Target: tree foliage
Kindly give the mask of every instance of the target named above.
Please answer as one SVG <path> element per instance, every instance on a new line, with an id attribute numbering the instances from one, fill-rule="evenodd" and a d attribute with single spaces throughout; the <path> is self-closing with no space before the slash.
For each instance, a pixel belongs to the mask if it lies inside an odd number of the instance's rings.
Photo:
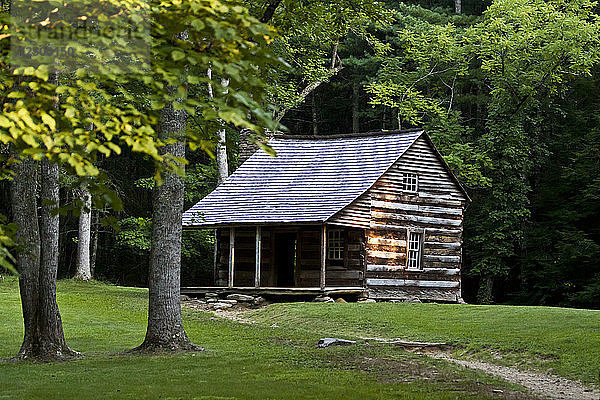
<path id="1" fill-rule="evenodd" d="M 445 16 L 415 7 L 403 7 L 398 18 L 400 46 L 383 53 L 382 67 L 377 80 L 369 86 L 373 104 L 389 107 L 397 113 L 399 124 L 430 126 L 449 162 L 466 182 L 482 188 L 475 191 L 475 201 L 467 216 L 467 249 L 472 262 L 471 273 L 481 276 L 483 282 L 495 277 L 506 277 L 511 271 L 511 267 L 522 254 L 526 222 L 531 216 L 531 182 L 536 164 L 548 157 L 548 119 L 574 80 L 582 76 L 589 76 L 599 60 L 600 38 L 600 25 L 594 12 L 595 2 L 585 1 L 498 0 L 493 2 L 480 20 L 458 16 Z M 479 109 L 474 120 L 468 121 L 465 111 L 466 102 L 476 102 Z M 491 289 L 481 284 L 480 301 L 491 301 Z"/>
<path id="2" fill-rule="evenodd" d="M 345 134 L 353 129 L 351 114 L 363 131 L 424 126 L 473 199 L 465 214 L 463 294 L 468 301 L 500 301 L 597 307 L 600 303 L 599 259 L 600 233 L 594 221 L 600 217 L 598 128 L 600 36 L 596 3 L 586 0 L 525 0 L 463 1 L 463 14 L 456 14 L 451 0 L 428 0 L 371 2 L 359 0 L 313 1 L 263 0 L 255 2 L 210 1 L 150 3 L 142 14 L 148 27 L 141 34 L 152 44 L 136 53 L 126 52 L 123 43 L 92 41 L 85 48 L 94 49 L 98 62 L 79 76 L 71 63 L 55 87 L 61 92 L 58 109 L 50 82 L 55 65 L 48 64 L 48 79 L 37 69 L 19 71 L 15 77 L 7 62 L 3 64 L 3 103 L 6 113 L 16 113 L 18 103 L 29 112 L 36 130 L 15 114 L 2 114 L 0 133 L 7 143 L 36 157 L 60 160 L 70 172 L 90 174 L 97 168 L 96 199 L 108 196 L 101 186 L 108 186 L 123 199 L 123 211 L 108 211 L 122 226 L 121 233 L 100 227 L 99 275 L 123 283 L 143 284 L 146 276 L 139 264 L 146 262 L 154 167 L 169 168 L 157 151 L 165 143 L 156 137 L 154 127 L 161 107 L 170 102 L 190 113 L 186 137 L 194 150 L 187 153 L 186 207 L 196 202 L 217 185 L 214 160 L 210 158 L 216 131 L 226 125 L 229 158 L 235 160 L 239 128 L 276 129 L 278 119 L 293 133 Z M 184 232 L 183 281 L 187 284 L 210 284 L 213 257 L 211 232 Z M 44 110 L 56 123 L 51 152 L 45 144 L 53 122 L 37 110 Z M 10 29 L 5 26 L 0 38 L 6 61 Z M 174 32 L 189 29 L 191 41 L 172 40 Z M 61 142 L 61 132 L 76 131 L 72 144 Z M 19 122 L 25 127 L 19 134 L 8 124 Z M 115 67 L 127 73 L 101 75 Z M 110 198 L 95 202 L 96 208 L 115 200 Z M 0 164 L 7 168 L 14 160 L 4 157 Z M 214 90 L 212 99 L 207 92 L 209 82 Z M 89 128 L 90 121 L 107 125 Z M 225 91 L 222 78 L 230 81 Z M 205 74 L 210 66 L 212 79 Z"/>
<path id="3" fill-rule="evenodd" d="M 204 130 L 217 120 L 261 134 L 263 128 L 275 129 L 272 113 L 264 103 L 265 83 L 257 71 L 281 63 L 270 51 L 267 44 L 272 41 L 273 30 L 250 15 L 246 9 L 232 2 L 214 0 L 136 3 L 120 0 L 82 1 L 65 7 L 62 2 L 54 1 L 27 3 L 14 1 L 12 13 L 1 12 L 0 43 L 2 47 L 0 70 L 0 95 L 3 99 L 0 117 L 0 141 L 21 156 L 58 163 L 72 174 L 83 177 L 102 175 L 97 163 L 102 159 L 121 154 L 125 148 L 153 159 L 158 168 L 155 178 L 160 182 L 163 168 L 174 168 L 186 161 L 160 155 L 158 149 L 170 141 L 158 137 L 155 131 L 159 111 L 169 103 L 202 121 L 201 129 L 187 131 L 187 141 L 191 149 L 211 150 L 211 138 Z M 85 41 L 73 34 L 58 44 L 73 51 L 66 59 L 42 52 L 32 57 L 23 57 L 18 49 L 31 44 L 31 33 L 51 28 L 48 34 L 36 35 L 35 47 L 50 48 L 58 43 L 52 33 L 80 28 L 84 21 Z M 120 209 L 120 203 L 115 193 L 98 180 L 88 180 L 96 208 L 108 204 Z M 206 71 L 210 66 L 217 76 L 226 77 L 230 81 L 228 94 L 209 97 L 201 94 L 208 82 L 217 87 L 221 82 L 207 78 Z M 102 34 L 106 31 L 123 32 L 123 22 L 136 32 L 135 36 Z M 7 176 L 9 163 L 18 162 L 3 153 L 2 172 Z M 174 38 L 175 33 L 188 31 L 188 40 Z"/>

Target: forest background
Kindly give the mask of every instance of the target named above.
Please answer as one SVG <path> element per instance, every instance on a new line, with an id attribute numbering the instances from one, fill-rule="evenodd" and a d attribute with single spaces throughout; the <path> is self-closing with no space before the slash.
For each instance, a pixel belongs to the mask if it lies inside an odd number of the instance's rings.
<path id="1" fill-rule="evenodd" d="M 553 305 L 600 308 L 600 105 L 600 87 L 597 4 L 586 1 L 506 1 L 442 0 L 402 2 L 389 0 L 383 4 L 387 12 L 376 19 L 368 12 L 286 1 L 268 21 L 280 32 L 271 45 L 291 66 L 271 78 L 270 100 L 277 108 L 286 133 L 325 135 L 418 127 L 425 128 L 473 198 L 465 216 L 463 279 L 463 296 L 467 302 Z M 155 164 L 150 157 L 124 150 L 120 156 L 98 160 L 98 165 L 124 204 L 119 212 L 107 209 L 92 209 L 91 263 L 94 277 L 122 285 L 147 286 Z M 182 285 L 211 285 L 213 254 L 213 231 L 183 231 Z M 213 190 L 219 181 L 217 163 L 204 149 L 186 150 L 185 209 Z M 78 213 L 64 213 L 60 218 L 59 277 L 70 278 L 76 274 L 78 231 Z M 246 136 L 234 128 L 226 127 L 227 149 L 230 172 L 239 165 L 239 146 Z M 73 187 L 73 177 L 61 174 L 61 204 L 75 204 L 80 195 Z M 10 182 L 0 180 L 0 214 L 10 217 Z M 248 5 L 255 17 L 264 16 L 265 1 Z M 187 130 L 206 130 L 205 126 L 190 119 Z M 113 216 L 120 230 L 100 222 Z"/>

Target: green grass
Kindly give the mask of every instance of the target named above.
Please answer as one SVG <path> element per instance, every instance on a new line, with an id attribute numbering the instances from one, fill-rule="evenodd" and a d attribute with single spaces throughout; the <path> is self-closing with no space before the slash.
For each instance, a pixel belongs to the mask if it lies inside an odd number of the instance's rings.
<path id="1" fill-rule="evenodd" d="M 600 384 L 600 311 L 545 307 L 489 306 L 445 304 L 396 304 L 388 303 L 366 304 L 325 304 L 297 303 L 293 304 L 277 304 L 263 310 L 253 312 L 248 316 L 267 324 L 275 323 L 282 327 L 299 329 L 303 327 L 320 333 L 333 332 L 351 337 L 367 336 L 453 343 L 461 348 L 455 354 L 474 354 L 492 361 L 523 367 L 534 367 L 588 383 Z"/>
<path id="2" fill-rule="evenodd" d="M 159 399 L 243 398 L 248 399 L 476 399 L 499 398 L 491 389 L 500 388 L 508 395 L 519 388 L 483 374 L 401 351 L 393 346 L 360 342 L 356 346 L 316 349 L 315 342 L 324 335 L 378 334 L 382 336 L 418 336 L 422 328 L 425 339 L 445 335 L 466 342 L 470 334 L 468 327 L 431 327 L 450 317 L 445 315 L 427 323 L 426 319 L 434 314 L 435 306 L 415 305 L 400 305 L 382 304 L 370 305 L 348 304 L 276 304 L 254 314 L 262 323 L 250 325 L 214 318 L 203 312 L 185 311 L 184 318 L 187 332 L 194 342 L 207 348 L 203 353 L 154 356 L 123 356 L 118 353 L 140 344 L 145 333 L 147 294 L 145 290 L 62 280 L 57 288 L 67 342 L 74 349 L 85 353 L 85 357 L 72 362 L 45 364 L 0 362 L 0 399 Z M 0 359 L 15 355 L 22 339 L 22 319 L 16 279 L 8 278 L 0 283 Z M 510 333 L 496 334 L 506 348 L 510 348 Z M 467 308 L 457 308 L 455 313 L 468 317 Z M 485 314 L 474 314 L 473 321 L 486 319 Z M 402 314 L 415 314 L 410 319 L 403 319 Z M 526 336 L 515 343 L 527 344 Z M 597 320 L 599 314 L 590 314 Z M 540 336 L 539 341 L 550 340 Z M 518 394 L 516 398 L 529 398 Z M 275 322 L 280 326 L 270 327 Z M 490 322 L 498 320 L 496 315 Z"/>

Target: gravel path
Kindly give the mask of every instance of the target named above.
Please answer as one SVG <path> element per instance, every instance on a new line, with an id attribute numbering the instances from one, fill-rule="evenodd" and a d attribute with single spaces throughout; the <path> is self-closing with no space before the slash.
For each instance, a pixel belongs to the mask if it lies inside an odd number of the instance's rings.
<path id="1" fill-rule="evenodd" d="M 424 354 L 430 357 L 447 361 L 469 368 L 483 371 L 487 373 L 501 378 L 512 383 L 518 384 L 529 389 L 534 393 L 552 399 L 577 400 L 600 400 L 600 391 L 585 386 L 579 382 L 570 380 L 553 375 L 522 371 L 514 368 L 496 365 L 482 362 L 462 360 L 453 358 L 442 352 L 428 352 Z"/>

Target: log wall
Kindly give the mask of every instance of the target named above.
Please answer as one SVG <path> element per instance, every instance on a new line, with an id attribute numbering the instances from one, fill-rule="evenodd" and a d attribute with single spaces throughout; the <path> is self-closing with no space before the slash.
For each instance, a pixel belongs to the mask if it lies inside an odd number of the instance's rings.
<path id="1" fill-rule="evenodd" d="M 419 138 L 405 153 L 376 183 L 369 191 L 371 220 L 367 235 L 367 269 L 366 282 L 371 296 L 377 298 L 409 298 L 414 297 L 424 300 L 456 301 L 460 299 L 460 270 L 462 258 L 462 245 L 463 215 L 466 198 L 430 145 L 424 138 Z M 407 236 L 409 229 L 423 233 L 423 251 L 420 270 L 407 269 Z M 418 193 L 405 193 L 402 188 L 402 172 L 418 173 Z"/>
<path id="2" fill-rule="evenodd" d="M 451 175 L 437 152 L 425 137 L 420 137 L 370 189 L 329 220 L 337 225 L 366 228 L 366 283 L 373 298 L 405 298 L 416 297 L 427 300 L 457 301 L 460 297 L 460 269 L 462 258 L 463 213 L 467 198 Z M 407 270 L 407 236 L 410 229 L 424 234 L 423 255 L 421 262 L 422 271 Z M 402 187 L 402 176 L 405 172 L 418 174 L 418 193 L 406 193 Z"/>

